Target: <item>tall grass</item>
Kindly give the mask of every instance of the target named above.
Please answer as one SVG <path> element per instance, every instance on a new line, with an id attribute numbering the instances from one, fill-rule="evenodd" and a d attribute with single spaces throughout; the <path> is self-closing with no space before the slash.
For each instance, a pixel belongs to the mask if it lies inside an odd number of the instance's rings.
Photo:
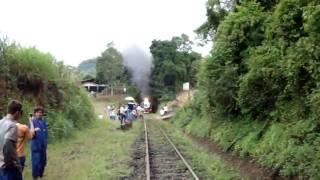
<path id="1" fill-rule="evenodd" d="M 86 92 L 80 86 L 78 76 L 72 67 L 66 66 L 61 62 L 59 62 L 50 54 L 42 52 L 35 48 L 26 48 L 7 41 L 4 39 L 0 39 L 0 61 L 1 65 L 0 78 L 5 82 L 4 87 L 0 88 L 0 93 L 4 95 L 0 97 L 0 109 L 2 114 L 5 114 L 5 106 L 10 99 L 17 99 L 23 102 L 23 107 L 25 112 L 22 122 L 27 123 L 27 117 L 35 105 L 42 105 L 45 107 L 47 116 L 46 116 L 49 126 L 49 130 L 50 138 L 55 139 L 60 139 L 70 134 L 73 130 L 85 127 L 89 125 L 94 117 L 93 107 Z"/>

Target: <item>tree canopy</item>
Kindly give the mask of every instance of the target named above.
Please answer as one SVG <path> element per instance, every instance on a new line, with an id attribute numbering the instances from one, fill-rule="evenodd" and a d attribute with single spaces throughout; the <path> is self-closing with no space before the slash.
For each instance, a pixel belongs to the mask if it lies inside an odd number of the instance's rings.
<path id="1" fill-rule="evenodd" d="M 95 58 L 93 59 L 89 59 L 81 62 L 78 66 L 78 70 L 79 70 L 81 74 L 83 79 L 94 78 L 96 77 L 96 64 L 97 60 Z"/>
<path id="2" fill-rule="evenodd" d="M 120 84 L 120 83 L 123 78 L 124 70 L 123 59 L 121 53 L 114 47 L 113 43 L 109 43 L 106 50 L 97 58 L 96 69 L 96 77 L 98 82 L 101 83 L 111 84 L 115 85 L 116 84 Z"/>
<path id="3" fill-rule="evenodd" d="M 197 53 L 192 50 L 192 46 L 193 42 L 189 40 L 189 36 L 183 34 L 179 37 L 174 37 L 170 40 L 153 40 L 150 49 L 150 51 L 153 57 L 153 66 L 150 84 L 151 89 L 151 93 L 155 96 L 164 100 L 168 100 L 173 98 L 177 90 L 181 89 L 183 82 L 190 82 L 192 86 L 196 84 L 196 76 L 199 60 L 201 59 L 201 55 Z"/>

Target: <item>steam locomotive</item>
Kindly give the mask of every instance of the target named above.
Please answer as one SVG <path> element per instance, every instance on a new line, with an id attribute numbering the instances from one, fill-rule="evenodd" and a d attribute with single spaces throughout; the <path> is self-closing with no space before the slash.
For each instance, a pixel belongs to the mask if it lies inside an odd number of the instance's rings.
<path id="1" fill-rule="evenodd" d="M 144 108 L 144 113 L 151 113 L 152 112 L 152 108 L 151 104 L 149 100 L 149 98 L 145 97 L 143 103 L 142 104 L 143 110 Z"/>

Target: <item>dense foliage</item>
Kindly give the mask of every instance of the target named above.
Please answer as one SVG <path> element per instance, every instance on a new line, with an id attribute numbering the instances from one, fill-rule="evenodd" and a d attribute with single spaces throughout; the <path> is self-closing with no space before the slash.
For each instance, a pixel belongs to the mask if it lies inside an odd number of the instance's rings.
<path id="1" fill-rule="evenodd" d="M 56 139 L 65 137 L 71 133 L 75 129 L 84 127 L 90 124 L 91 120 L 94 119 L 93 108 L 89 100 L 86 92 L 79 85 L 80 80 L 73 67 L 68 67 L 57 61 L 49 54 L 41 52 L 35 48 L 27 48 L 11 43 L 4 39 L 0 39 L 0 91 L 1 95 L 0 100 L 0 111 L 3 116 L 6 112 L 6 105 L 10 99 L 17 99 L 23 102 L 24 113 L 23 122 L 27 124 L 27 117 L 35 105 L 43 105 L 46 109 L 47 119 L 49 127 L 50 138 Z"/>
<path id="2" fill-rule="evenodd" d="M 183 34 L 181 37 L 174 37 L 170 40 L 154 40 L 150 48 L 151 53 L 153 57 L 153 66 L 151 78 L 150 82 L 151 91 L 151 95 L 162 100 L 162 101 L 166 101 L 174 98 L 175 95 L 178 90 L 181 90 L 183 82 L 190 82 L 191 86 L 196 85 L 196 75 L 199 62 L 201 58 L 200 54 L 192 51 L 192 43 L 187 36 Z"/>
<path id="3" fill-rule="evenodd" d="M 214 44 L 211 55 L 202 63 L 198 77 L 198 92 L 195 99 L 187 107 L 180 109 L 177 118 L 176 124 L 197 135 L 211 137 L 222 145 L 226 150 L 233 149 L 244 155 L 257 156 L 261 164 L 280 170 L 280 174 L 288 176 L 297 176 L 301 178 L 319 178 L 320 160 L 319 148 L 320 140 L 319 104 L 320 76 L 319 66 L 320 58 L 320 1 L 314 0 L 307 1 L 299 0 L 264 1 L 245 0 L 237 2 L 238 6 L 228 9 L 218 21 L 210 21 L 210 16 L 205 24 L 212 29 L 216 29 L 212 37 Z M 199 33 L 206 33 L 206 31 L 199 31 Z"/>

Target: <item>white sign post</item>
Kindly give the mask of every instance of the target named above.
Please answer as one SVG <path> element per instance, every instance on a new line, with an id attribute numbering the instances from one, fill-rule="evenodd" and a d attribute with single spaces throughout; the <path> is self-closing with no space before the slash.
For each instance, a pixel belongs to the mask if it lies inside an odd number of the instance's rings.
<path id="1" fill-rule="evenodd" d="M 126 94 L 127 89 L 126 88 L 125 86 L 123 89 L 124 94 Z"/>
<path id="2" fill-rule="evenodd" d="M 185 91 L 189 91 L 190 90 L 190 86 L 189 82 L 185 82 L 187 83 L 183 83 L 183 90 Z"/>
<path id="3" fill-rule="evenodd" d="M 188 91 L 188 98 L 190 101 L 190 83 L 189 82 L 185 82 L 184 84 L 183 82 L 183 91 Z"/>

